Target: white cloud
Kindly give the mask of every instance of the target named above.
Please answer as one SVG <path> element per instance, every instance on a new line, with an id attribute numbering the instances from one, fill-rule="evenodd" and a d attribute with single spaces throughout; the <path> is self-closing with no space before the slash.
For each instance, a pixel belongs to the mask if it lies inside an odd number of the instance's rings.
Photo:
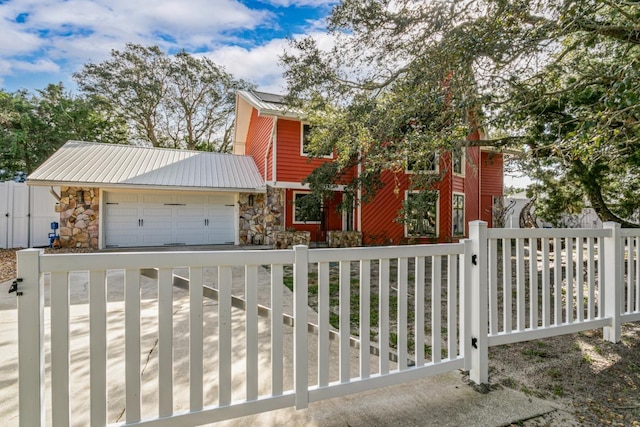
<path id="1" fill-rule="evenodd" d="M 285 7 L 294 6 L 300 7 L 301 6 L 317 7 L 329 5 L 338 3 L 336 0 L 264 0 L 265 3 L 275 6 Z"/>

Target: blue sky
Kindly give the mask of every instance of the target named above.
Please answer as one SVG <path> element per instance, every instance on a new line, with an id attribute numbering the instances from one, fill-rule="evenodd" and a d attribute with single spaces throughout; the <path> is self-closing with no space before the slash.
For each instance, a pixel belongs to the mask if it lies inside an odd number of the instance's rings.
<path id="1" fill-rule="evenodd" d="M 278 58 L 287 47 L 286 38 L 309 34 L 318 38 L 329 37 L 324 34 L 324 20 L 335 0 L 60 0 L 0 0 L 0 88 L 10 92 L 20 89 L 34 90 L 44 88 L 47 84 L 61 82 L 69 89 L 76 88 L 70 75 L 85 63 L 102 61 L 108 58 L 111 49 L 122 49 L 127 42 L 149 45 L 159 45 L 165 52 L 172 53 L 183 49 L 195 54 L 208 56 L 235 76 L 255 82 L 262 91 L 283 92 L 282 70 L 278 64 Z"/>

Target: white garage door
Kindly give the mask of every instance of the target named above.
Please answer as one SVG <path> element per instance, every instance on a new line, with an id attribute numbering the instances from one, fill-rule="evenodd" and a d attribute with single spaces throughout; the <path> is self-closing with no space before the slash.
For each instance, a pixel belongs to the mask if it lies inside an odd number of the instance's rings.
<path id="1" fill-rule="evenodd" d="M 188 193 L 149 193 L 105 192 L 104 238 L 106 247 L 217 244 L 234 243 L 236 233 L 234 199 L 233 194 L 212 195 Z"/>

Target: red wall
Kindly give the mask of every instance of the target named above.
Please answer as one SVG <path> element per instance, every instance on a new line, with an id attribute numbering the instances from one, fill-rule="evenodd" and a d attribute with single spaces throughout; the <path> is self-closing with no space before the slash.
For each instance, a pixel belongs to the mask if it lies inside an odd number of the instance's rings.
<path id="1" fill-rule="evenodd" d="M 253 156 L 255 162 L 260 173 L 263 178 L 265 177 L 265 154 L 269 146 L 272 130 L 273 118 L 259 116 L 257 111 L 254 107 L 252 114 L 245 147 L 245 154 Z M 267 180 L 271 180 L 272 159 L 273 147 L 271 147 L 267 163 Z"/>
<path id="2" fill-rule="evenodd" d="M 489 224 L 491 228 L 493 216 L 492 213 L 493 196 L 503 196 L 503 156 L 501 153 L 489 152 L 482 152 L 481 187 L 481 219 Z"/>
<path id="3" fill-rule="evenodd" d="M 292 120 L 278 119 L 277 126 L 277 151 L 276 166 L 277 170 L 276 179 L 280 182 L 292 182 L 299 183 L 310 174 L 312 170 L 331 159 L 310 159 L 309 157 L 301 155 L 301 122 Z"/>

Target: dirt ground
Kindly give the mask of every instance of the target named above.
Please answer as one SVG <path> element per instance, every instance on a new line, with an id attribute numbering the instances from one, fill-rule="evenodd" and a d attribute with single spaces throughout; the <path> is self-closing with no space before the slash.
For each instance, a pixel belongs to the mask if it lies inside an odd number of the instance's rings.
<path id="1" fill-rule="evenodd" d="M 492 387 L 508 387 L 551 402 L 558 410 L 545 416 L 519 422 L 519 426 L 570 426 L 574 425 L 595 426 L 609 425 L 614 426 L 640 426 L 640 323 L 623 324 L 621 343 L 615 344 L 603 341 L 601 330 L 597 330 L 521 343 L 492 347 L 489 352 L 490 372 L 489 376 Z M 0 284 L 15 277 L 15 250 L 0 250 Z"/>

